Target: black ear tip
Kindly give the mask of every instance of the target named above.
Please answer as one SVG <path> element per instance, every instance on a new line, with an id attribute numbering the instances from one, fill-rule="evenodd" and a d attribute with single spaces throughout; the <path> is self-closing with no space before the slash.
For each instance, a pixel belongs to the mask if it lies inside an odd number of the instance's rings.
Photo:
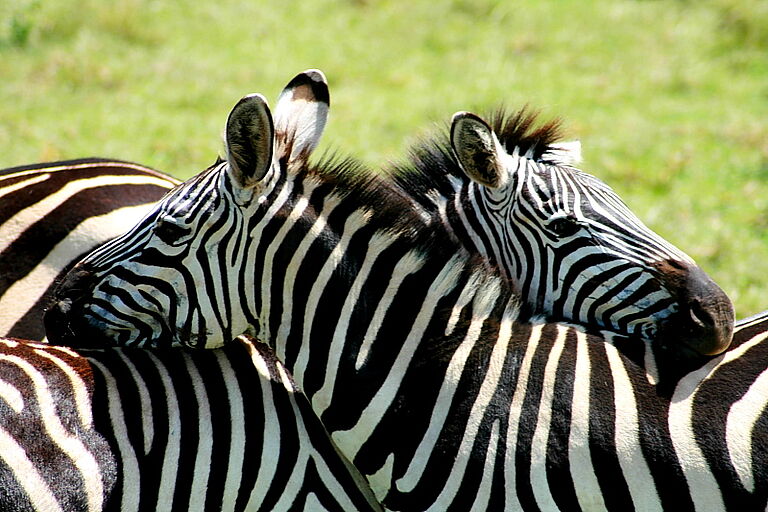
<path id="1" fill-rule="evenodd" d="M 489 127 L 488 123 L 481 117 L 471 112 L 465 111 L 460 111 L 455 113 L 452 117 L 452 124 L 455 125 L 462 121 L 470 121 L 481 124 Z"/>
<path id="2" fill-rule="evenodd" d="M 252 107 L 257 105 L 261 105 L 268 106 L 268 102 L 266 98 L 261 94 L 257 93 L 251 93 L 241 98 L 237 103 L 233 109 L 233 112 L 240 110 L 245 107 Z"/>
<path id="3" fill-rule="evenodd" d="M 451 125 L 451 131 L 450 136 L 452 140 L 458 135 L 457 131 L 461 130 L 462 132 L 466 130 L 467 125 L 463 123 L 470 122 L 469 128 L 470 126 L 473 130 L 473 131 L 477 129 L 477 125 L 481 125 L 485 129 L 489 131 L 493 131 L 486 121 L 476 114 L 466 111 L 459 111 L 452 116 Z"/>
<path id="4" fill-rule="evenodd" d="M 286 86 L 284 90 L 289 91 L 301 87 L 310 87 L 314 100 L 330 104 L 330 97 L 329 90 L 326 78 L 322 71 L 315 69 L 310 69 L 296 75 Z"/>

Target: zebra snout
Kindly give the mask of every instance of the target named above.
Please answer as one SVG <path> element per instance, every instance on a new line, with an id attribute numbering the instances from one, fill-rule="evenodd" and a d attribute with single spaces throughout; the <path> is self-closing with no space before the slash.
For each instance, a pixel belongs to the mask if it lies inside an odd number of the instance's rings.
<path id="1" fill-rule="evenodd" d="M 712 356 L 722 353 L 730 346 L 734 324 L 734 309 L 731 301 L 721 288 L 696 264 L 682 264 L 677 262 L 669 267 L 674 270 L 667 286 L 677 298 L 678 310 L 663 322 L 661 332 L 663 343 L 666 347 L 672 349 L 679 347 L 685 352 L 691 351 L 700 356 Z"/>
<path id="2" fill-rule="evenodd" d="M 52 305 L 46 309 L 43 319 L 47 337 L 49 342 L 60 345 L 83 346 L 75 328 L 82 316 L 82 300 L 90 292 L 94 277 L 93 273 L 83 268 L 76 267 L 70 271 L 58 285 Z"/>

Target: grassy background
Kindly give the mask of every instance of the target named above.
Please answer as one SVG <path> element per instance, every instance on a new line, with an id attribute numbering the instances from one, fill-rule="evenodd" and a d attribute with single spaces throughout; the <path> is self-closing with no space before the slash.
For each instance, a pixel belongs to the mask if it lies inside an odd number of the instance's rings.
<path id="1" fill-rule="evenodd" d="M 677 1 L 568 1 L 412 0 L 408 2 L 361 0 L 166 2 L 146 0 L 13 0 L 0 3 L 0 168 L 39 161 L 98 155 L 138 161 L 185 178 L 204 168 L 221 148 L 220 132 L 230 108 L 243 95 L 257 90 L 272 100 L 294 73 L 313 66 L 325 70 L 333 97 L 332 117 L 322 147 L 343 149 L 376 166 L 402 155 L 410 142 L 459 110 L 486 112 L 503 102 L 512 108 L 527 103 L 564 120 L 570 136 L 583 140 L 586 170 L 606 180 L 651 227 L 693 256 L 732 296 L 740 318 L 768 307 L 768 2 L 725 0 Z"/>

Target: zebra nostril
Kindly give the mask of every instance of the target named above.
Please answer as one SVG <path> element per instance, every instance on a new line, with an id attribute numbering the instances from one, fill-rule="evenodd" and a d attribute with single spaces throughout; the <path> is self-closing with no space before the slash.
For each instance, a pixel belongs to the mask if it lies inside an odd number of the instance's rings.
<path id="1" fill-rule="evenodd" d="M 698 299 L 695 299 L 691 301 L 689 312 L 690 317 L 693 323 L 698 325 L 705 329 L 713 327 L 716 323 L 711 313 L 706 310 Z"/>
<path id="2" fill-rule="evenodd" d="M 67 319 L 71 312 L 72 304 L 71 300 L 59 300 L 44 312 L 43 321 L 48 341 L 54 344 L 65 344 L 67 334 L 69 331 L 69 327 Z"/>
<path id="3" fill-rule="evenodd" d="M 643 338 L 649 340 L 653 340 L 657 338 L 658 332 L 658 327 L 654 324 L 646 324 L 641 328 Z"/>

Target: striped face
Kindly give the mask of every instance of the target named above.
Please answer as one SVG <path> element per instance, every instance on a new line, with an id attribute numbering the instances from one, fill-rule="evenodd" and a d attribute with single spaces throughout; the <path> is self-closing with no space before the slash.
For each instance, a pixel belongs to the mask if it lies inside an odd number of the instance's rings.
<path id="1" fill-rule="evenodd" d="M 532 150 L 522 152 L 516 147 L 509 152 L 502 146 L 490 126 L 473 114 L 463 113 L 455 115 L 451 133 L 453 149 L 466 174 L 473 180 L 468 188 L 465 215 L 475 214 L 474 224 L 481 227 L 471 231 L 474 244 L 514 282 L 526 305 L 523 316 L 543 316 L 552 320 L 567 321 L 655 339 L 661 335 L 678 343 L 680 339 L 697 353 L 716 354 L 728 347 L 732 331 L 733 307 L 725 294 L 689 257 L 647 228 L 609 187 L 596 178 L 572 167 L 573 160 L 567 152 L 534 159 Z"/>
<path id="2" fill-rule="evenodd" d="M 141 165 L 117 160 L 91 158 L 75 160 L 41 163 L 0 170 L 0 266 L 3 270 L 0 286 L 0 335 L 38 340 L 45 336 L 41 320 L 45 307 L 51 302 L 56 284 L 74 264 L 93 249 L 131 228 L 148 210 L 179 182 L 154 170 Z"/>
<path id="3" fill-rule="evenodd" d="M 318 142 L 323 130 L 328 110 L 328 90 L 323 73 L 313 70 L 301 74 L 288 84 L 279 99 L 274 122 L 266 101 L 259 95 L 246 96 L 236 105 L 227 121 L 226 134 L 228 158 L 174 189 L 133 230 L 94 251 L 74 269 L 60 286 L 57 304 L 46 314 L 46 326 L 54 341 L 76 343 L 79 336 L 103 346 L 104 342 L 125 346 L 179 345 L 212 348 L 228 342 L 259 322 L 251 315 L 255 276 L 249 272 L 251 249 L 259 239 L 253 224 L 272 215 L 284 199 L 275 187 L 285 175 L 285 169 L 303 164 Z"/>
<path id="4" fill-rule="evenodd" d="M 242 255 L 234 249 L 242 247 L 243 211 L 234 199 L 228 165 L 221 162 L 175 190 L 133 230 L 96 250 L 78 266 L 68 279 L 83 283 L 87 282 L 96 284 L 86 302 L 74 301 L 71 307 L 79 313 L 72 315 L 72 332 L 96 333 L 115 344 L 125 346 L 154 344 L 156 340 L 173 340 L 178 345 L 205 346 L 208 338 L 231 339 L 246 330 L 245 322 L 233 326 L 230 319 L 244 317 L 238 296 L 238 288 L 231 285 L 230 266 L 240 268 Z M 225 311 L 226 319 L 210 312 Z M 86 284 L 77 284 L 73 290 L 78 291 Z"/>

